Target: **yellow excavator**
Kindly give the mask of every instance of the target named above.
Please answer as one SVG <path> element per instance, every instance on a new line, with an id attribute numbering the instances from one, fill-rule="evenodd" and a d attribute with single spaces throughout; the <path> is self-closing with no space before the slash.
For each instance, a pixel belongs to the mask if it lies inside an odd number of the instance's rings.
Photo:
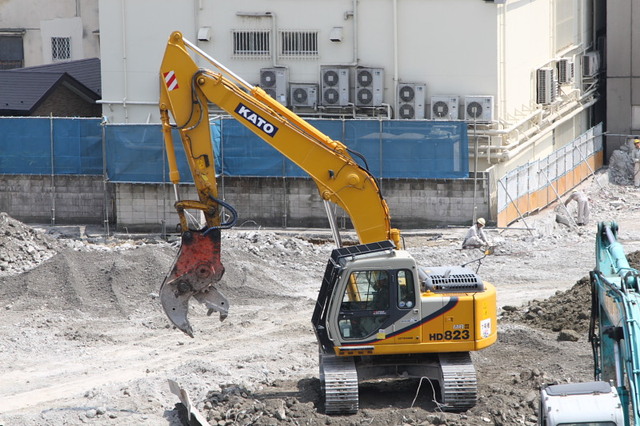
<path id="1" fill-rule="evenodd" d="M 193 297 L 224 319 L 228 315 L 229 302 L 215 287 L 224 272 L 220 256 L 220 230 L 233 226 L 237 214 L 233 208 L 218 198 L 214 161 L 208 116 L 208 102 L 214 103 L 300 167 L 313 179 L 324 202 L 337 247 L 330 255 L 312 317 L 319 348 L 320 378 L 324 396 L 325 414 L 356 413 L 359 405 L 358 382 L 380 378 L 425 377 L 437 382 L 437 398 L 442 409 L 460 412 L 474 406 L 477 400 L 477 379 L 470 353 L 492 345 L 497 339 L 496 291 L 493 285 L 482 280 L 473 270 L 460 266 L 419 267 L 412 256 L 401 247 L 400 231 L 391 227 L 389 210 L 373 175 L 354 159 L 359 156 L 342 143 L 331 139 L 271 97 L 261 88 L 249 84 L 183 37 L 179 31 L 169 36 L 160 72 L 160 111 L 171 180 L 176 188 L 180 181 L 172 136 L 174 130 L 179 133 L 200 200 L 181 200 L 176 189 L 176 206 L 180 220 L 182 241 L 177 257 L 160 290 L 161 303 L 169 319 L 176 327 L 193 338 L 193 332 L 187 317 L 189 300 Z M 330 203 L 340 206 L 350 217 L 359 240 L 359 245 L 342 246 Z M 203 211 L 206 224 L 202 229 L 190 229 L 185 212 L 188 208 Z M 200 68 L 193 57 L 204 59 L 212 68 Z M 222 223 L 222 208 L 232 217 Z"/>

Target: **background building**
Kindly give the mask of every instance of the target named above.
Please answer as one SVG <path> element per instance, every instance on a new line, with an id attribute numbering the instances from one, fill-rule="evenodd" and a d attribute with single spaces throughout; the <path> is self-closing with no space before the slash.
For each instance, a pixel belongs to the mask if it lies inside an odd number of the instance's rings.
<path id="1" fill-rule="evenodd" d="M 606 95 L 606 119 L 607 137 L 606 142 L 608 158 L 613 151 L 625 143 L 632 135 L 640 135 L 640 55 L 637 48 L 640 43 L 640 33 L 635 29 L 638 21 L 635 17 L 640 17 L 640 0 L 621 0 L 607 3 L 607 11 L 606 16 L 607 28 L 606 49 L 604 53 L 606 69 L 606 90 L 602 90 Z"/>
<path id="2" fill-rule="evenodd" d="M 600 20 L 596 19 L 604 2 L 581 0 L 490 1 L 458 0 L 454 8 L 448 0 L 379 0 L 360 2 L 353 0 L 327 0 L 319 2 L 302 2 L 293 0 L 217 2 L 203 0 L 180 3 L 164 0 L 140 0 L 133 2 L 100 1 L 100 10 L 104 114 L 109 122 L 158 122 L 158 68 L 169 34 L 176 29 L 245 80 L 272 89 L 278 99 L 296 109 L 290 88 L 318 87 L 316 106 L 307 112 L 322 116 L 350 117 L 356 105 L 355 117 L 402 117 L 405 87 L 420 88 L 412 105 L 413 119 L 464 120 L 470 123 L 470 143 L 477 144 L 478 170 L 495 166 L 498 175 L 563 146 L 598 122 L 594 107 L 598 98 L 598 40 Z M 330 92 L 325 80 L 338 75 L 338 94 Z M 361 80 L 371 80 L 373 89 L 367 97 Z"/>
<path id="3" fill-rule="evenodd" d="M 9 0 L 3 2 L 0 11 L 0 69 L 9 69 L 35 66 L 65 61 L 100 57 L 98 17 L 98 0 L 58 0 L 54 1 L 40 0 Z"/>

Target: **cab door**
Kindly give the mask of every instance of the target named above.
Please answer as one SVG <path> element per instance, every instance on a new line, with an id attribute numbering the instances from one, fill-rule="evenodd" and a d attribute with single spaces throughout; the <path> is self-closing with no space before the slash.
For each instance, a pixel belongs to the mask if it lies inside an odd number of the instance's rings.
<path id="1" fill-rule="evenodd" d="M 420 314 L 414 277 L 410 269 L 389 270 L 360 270 L 351 272 L 343 292 L 338 317 L 338 328 L 342 342 L 346 344 L 367 343 L 376 342 L 376 344 L 411 343 L 418 342 L 420 337 L 420 329 L 418 325 Z"/>
<path id="2" fill-rule="evenodd" d="M 419 343 L 421 339 L 421 329 L 419 322 L 421 317 L 420 312 L 420 305 L 418 301 L 419 294 L 417 288 L 417 283 L 411 270 L 407 269 L 396 270 L 395 276 L 398 318 L 394 323 L 393 342 L 397 344 L 406 344 Z"/>
<path id="3" fill-rule="evenodd" d="M 387 334 L 383 331 L 390 325 L 391 292 L 389 271 L 383 270 L 360 270 L 351 272 L 342 296 L 338 318 L 338 325 L 341 338 L 345 343 L 358 343 L 366 341 L 378 340 L 380 333 Z"/>

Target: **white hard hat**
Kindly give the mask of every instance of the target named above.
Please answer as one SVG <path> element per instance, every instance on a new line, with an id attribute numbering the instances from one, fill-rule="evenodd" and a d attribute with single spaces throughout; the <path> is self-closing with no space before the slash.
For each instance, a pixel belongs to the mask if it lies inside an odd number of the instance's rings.
<path id="1" fill-rule="evenodd" d="M 484 226 L 485 224 L 486 223 L 484 218 L 478 218 L 476 222 L 477 223 Z"/>

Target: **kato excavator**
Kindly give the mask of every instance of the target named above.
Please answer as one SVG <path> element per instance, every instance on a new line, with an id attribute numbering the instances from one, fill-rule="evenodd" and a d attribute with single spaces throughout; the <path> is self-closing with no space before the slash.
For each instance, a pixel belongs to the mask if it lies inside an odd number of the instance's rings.
<path id="1" fill-rule="evenodd" d="M 539 424 L 543 426 L 570 425 L 592 425 L 627 426 L 640 424 L 640 271 L 631 267 L 618 238 L 618 224 L 614 222 L 599 222 L 597 229 L 595 250 L 596 264 L 594 270 L 590 272 L 591 296 L 592 301 L 589 340 L 592 346 L 594 362 L 594 381 L 546 386 L 541 389 Z"/>
<path id="2" fill-rule="evenodd" d="M 490 346 L 497 341 L 496 291 L 493 285 L 484 281 L 472 270 L 459 266 L 420 267 L 409 253 L 401 247 L 400 231 L 391 227 L 389 209 L 372 174 L 355 160 L 359 156 L 340 142 L 331 139 L 271 97 L 260 87 L 250 85 L 182 36 L 178 31 L 169 36 L 160 72 L 160 112 L 171 180 L 175 188 L 180 181 L 172 133 L 179 133 L 200 200 L 181 200 L 176 189 L 176 209 L 180 218 L 181 246 L 174 263 L 160 289 L 161 303 L 170 321 L 179 329 L 193 338 L 193 331 L 187 317 L 189 301 L 194 298 L 209 308 L 209 313 L 218 312 L 221 320 L 228 315 L 229 302 L 215 286 L 224 273 L 221 257 L 220 231 L 234 225 L 236 211 L 218 197 L 208 115 L 208 103 L 217 105 L 305 171 L 315 183 L 326 208 L 336 245 L 327 264 L 312 319 L 319 346 L 320 377 L 324 396 L 325 412 L 329 414 L 356 413 L 359 407 L 358 382 L 387 377 L 425 377 L 435 382 L 438 403 L 446 410 L 462 411 L 474 406 L 477 400 L 477 379 L 470 353 Z M 348 213 L 359 241 L 358 245 L 343 247 L 331 208 L 335 203 Z M 206 224 L 202 229 L 190 227 L 185 212 L 186 208 L 200 210 L 204 215 Z M 213 69 L 199 67 L 193 57 L 204 59 Z M 231 210 L 231 219 L 222 222 L 222 209 Z"/>

